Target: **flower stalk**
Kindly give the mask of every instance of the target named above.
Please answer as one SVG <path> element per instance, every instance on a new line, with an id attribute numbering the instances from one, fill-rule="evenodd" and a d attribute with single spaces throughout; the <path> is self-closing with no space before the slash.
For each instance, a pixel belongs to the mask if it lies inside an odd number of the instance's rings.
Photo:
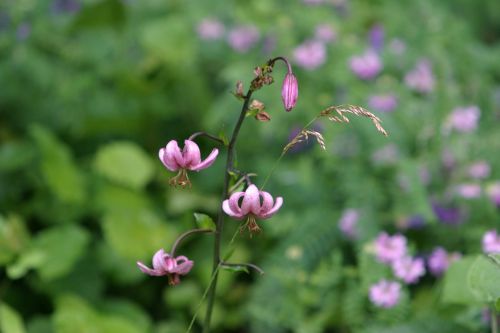
<path id="1" fill-rule="evenodd" d="M 207 307 L 203 329 L 203 333 L 209 333 L 211 320 L 217 285 L 219 269 L 221 262 L 221 244 L 224 220 L 224 212 L 220 204 L 216 224 L 216 229 L 215 233 L 213 263 L 212 273 L 213 277 L 208 291 L 207 300 Z M 251 87 L 243 98 L 243 103 L 240 114 L 232 133 L 227 149 L 227 155 L 223 188 L 221 196 L 221 203 L 227 198 L 229 191 L 229 187 L 231 176 L 231 169 L 233 171 L 235 151 L 235 146 L 242 124 L 245 119 L 250 100 L 253 92 Z"/>

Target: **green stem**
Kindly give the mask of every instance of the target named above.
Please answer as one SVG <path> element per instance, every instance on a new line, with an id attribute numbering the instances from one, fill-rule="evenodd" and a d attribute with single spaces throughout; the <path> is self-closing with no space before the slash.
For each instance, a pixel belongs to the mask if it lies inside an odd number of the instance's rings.
<path id="1" fill-rule="evenodd" d="M 498 320 L 495 307 L 494 305 L 490 310 L 491 329 L 491 333 L 498 333 Z"/>
<path id="2" fill-rule="evenodd" d="M 253 92 L 251 88 L 244 97 L 244 101 L 239 118 L 233 130 L 233 132 L 227 148 L 227 158 L 226 162 L 224 182 L 216 225 L 213 260 L 212 278 L 208 292 L 208 298 L 207 309 L 203 329 L 203 333 L 209 333 L 212 313 L 215 299 L 218 276 L 221 260 L 220 251 L 221 253 L 221 242 L 223 230 L 224 218 L 224 213 L 222 209 L 222 203 L 228 196 L 229 185 L 231 177 L 230 172 L 233 168 L 235 153 L 235 146 L 241 126 L 245 118 L 251 96 Z"/>
<path id="3" fill-rule="evenodd" d="M 198 233 L 211 233 L 214 231 L 210 229 L 192 229 L 182 234 L 177 238 L 172 247 L 170 253 L 170 254 L 173 258 L 175 255 L 175 253 L 178 247 L 183 240 L 193 234 Z"/>
<path id="4" fill-rule="evenodd" d="M 268 174 L 265 179 L 260 189 L 262 191 L 270 178 L 274 173 L 277 167 L 282 159 L 286 154 L 288 152 L 283 149 L 282 152 L 279 157 L 275 162 L 273 166 Z M 289 141 L 290 142 L 294 140 L 300 135 L 302 131 L 306 130 L 310 126 L 320 117 L 317 116 L 310 121 L 300 130 L 296 136 Z"/>

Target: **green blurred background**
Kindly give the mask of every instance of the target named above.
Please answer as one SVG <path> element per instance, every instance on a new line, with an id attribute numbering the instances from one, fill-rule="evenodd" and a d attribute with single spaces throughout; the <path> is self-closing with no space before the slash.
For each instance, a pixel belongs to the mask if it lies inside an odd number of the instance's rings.
<path id="1" fill-rule="evenodd" d="M 424 255 L 438 245 L 467 254 L 481 252 L 480 238 L 486 229 L 498 228 L 499 216 L 487 189 L 499 179 L 500 119 L 500 3 L 496 0 L 424 0 L 420 1 L 316 0 L 193 1 L 177 0 L 4 0 L 0 1 L 0 329 L 4 333 L 152 332 L 173 333 L 184 332 L 210 279 L 212 238 L 204 235 L 190 239 L 179 251 L 196 262 L 192 272 L 176 287 L 168 287 L 166 279 L 147 277 L 136 268 L 137 259 L 149 263 L 153 252 L 162 247 L 168 249 L 178 234 L 194 226 L 193 211 L 215 216 L 222 187 L 223 155 L 211 168 L 192 175 L 193 189 L 177 190 L 168 187 L 168 178 L 174 175 L 163 168 L 156 152 L 171 139 L 183 140 L 198 130 L 229 135 L 241 106 L 231 93 L 239 79 L 248 87 L 254 67 L 277 55 L 290 56 L 300 85 L 298 105 L 291 113 L 284 112 L 280 97 L 280 82 L 286 68 L 276 66 L 275 83 L 254 95 L 265 103 L 272 120 L 266 124 L 247 118 L 237 148 L 239 169 L 260 174 L 255 183 L 261 183 L 291 135 L 327 106 L 346 103 L 364 106 L 381 117 L 390 137 L 381 136 L 367 119 L 352 119 L 350 124 L 319 123 L 314 125 L 326 138 L 327 152 L 311 143 L 300 146 L 284 158 L 266 189 L 286 201 L 279 214 L 261 224 L 264 233 L 251 239 L 239 236 L 232 260 L 254 262 L 267 271 L 265 275 L 222 272 L 213 322 L 216 332 L 487 332 L 481 306 L 440 302 L 441 280 L 428 276 L 417 286 L 406 288 L 403 302 L 391 311 L 374 308 L 367 299 L 367 289 L 379 274 L 380 267 L 366 258 L 366 246 L 381 230 L 405 232 L 416 252 Z M 492 167 L 489 176 L 473 183 L 482 187 L 481 195 L 473 199 L 458 195 L 452 189 L 469 182 L 467 167 L 480 160 Z M 360 78 L 350 66 L 351 59 L 373 48 L 382 67 L 369 79 Z M 478 106 L 480 121 L 469 131 L 452 130 L 452 113 L 458 107 Z M 412 88 L 405 78 L 421 61 L 429 65 L 434 84 L 427 92 Z M 355 240 L 342 235 L 337 223 L 345 209 L 354 209 L 360 214 Z M 448 224 L 436 211 L 436 205 L 457 210 L 460 217 Z M 394 105 L 385 109 L 369 99 L 375 95 L 390 95 Z M 209 141 L 198 139 L 204 157 L 215 146 Z M 226 239 L 230 237 L 239 224 L 227 218 Z M 204 314 L 203 307 L 193 331 L 197 332 Z"/>

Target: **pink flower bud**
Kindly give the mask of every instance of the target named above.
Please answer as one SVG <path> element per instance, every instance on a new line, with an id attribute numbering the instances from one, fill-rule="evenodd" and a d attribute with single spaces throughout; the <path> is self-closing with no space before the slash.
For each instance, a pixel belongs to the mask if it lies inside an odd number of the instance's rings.
<path id="1" fill-rule="evenodd" d="M 287 112 L 294 108 L 296 104 L 298 96 L 298 83 L 296 78 L 293 73 L 289 71 L 286 75 L 283 82 L 282 91 L 282 99 L 285 109 Z"/>

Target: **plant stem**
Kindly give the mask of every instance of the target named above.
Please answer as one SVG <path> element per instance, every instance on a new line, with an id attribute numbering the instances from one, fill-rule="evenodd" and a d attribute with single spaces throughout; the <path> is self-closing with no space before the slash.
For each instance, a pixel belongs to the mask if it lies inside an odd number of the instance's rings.
<path id="1" fill-rule="evenodd" d="M 221 139 L 213 135 L 211 135 L 205 132 L 200 132 L 202 131 L 192 134 L 188 139 L 188 140 L 192 140 L 197 137 L 200 136 L 204 136 L 221 144 L 224 145 L 224 141 Z"/>
<path id="2" fill-rule="evenodd" d="M 212 272 L 213 276 L 208 293 L 208 298 L 207 309 L 203 329 L 203 333 L 209 333 L 210 331 L 211 316 L 215 299 L 219 268 L 221 260 L 220 251 L 221 253 L 221 243 L 224 220 L 224 214 L 222 208 L 222 202 L 227 198 L 228 194 L 230 178 L 231 178 L 230 171 L 233 167 L 235 152 L 235 146 L 241 126 L 245 118 L 251 96 L 253 91 L 250 89 L 245 96 L 243 105 L 237 122 L 233 130 L 227 149 L 227 156 L 223 188 L 216 225 L 213 260 L 213 267 Z"/>
<path id="3" fill-rule="evenodd" d="M 498 320 L 495 307 L 494 305 L 490 310 L 491 322 L 491 333 L 498 333 Z"/>
<path id="4" fill-rule="evenodd" d="M 177 238 L 172 247 L 170 253 L 171 256 L 174 257 L 177 248 L 184 239 L 193 234 L 198 233 L 210 233 L 214 231 L 210 229 L 192 229 L 182 234 Z"/>

